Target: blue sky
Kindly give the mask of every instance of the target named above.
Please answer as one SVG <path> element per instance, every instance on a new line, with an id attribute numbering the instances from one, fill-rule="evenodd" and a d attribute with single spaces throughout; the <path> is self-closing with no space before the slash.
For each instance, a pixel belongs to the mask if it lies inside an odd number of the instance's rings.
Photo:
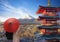
<path id="1" fill-rule="evenodd" d="M 30 15 L 34 17 L 35 18 L 39 17 L 38 16 L 36 13 L 36 12 L 38 9 L 39 5 L 46 6 L 47 6 L 48 0 L 0 0 L 0 18 L 1 20 L 5 20 L 5 19 L 13 17 L 14 18 L 25 18 L 27 16 L 28 17 Z M 60 5 L 60 0 L 51 0 L 51 6 L 60 6 L 59 3 Z"/>

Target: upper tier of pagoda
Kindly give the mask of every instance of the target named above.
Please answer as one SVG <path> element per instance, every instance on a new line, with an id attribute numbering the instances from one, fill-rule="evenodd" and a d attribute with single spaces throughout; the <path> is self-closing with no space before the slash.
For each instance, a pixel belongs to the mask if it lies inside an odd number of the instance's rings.
<path id="1" fill-rule="evenodd" d="M 39 8 L 37 12 L 37 14 L 41 14 L 41 13 L 45 12 L 45 14 L 48 12 L 60 12 L 60 7 L 49 7 L 39 6 Z"/>

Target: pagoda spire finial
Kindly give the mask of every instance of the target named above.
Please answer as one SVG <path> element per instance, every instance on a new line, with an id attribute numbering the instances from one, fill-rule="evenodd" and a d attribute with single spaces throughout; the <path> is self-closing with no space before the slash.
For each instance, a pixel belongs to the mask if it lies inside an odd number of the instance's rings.
<path id="1" fill-rule="evenodd" d="M 50 1 L 51 0 L 48 0 L 48 6 L 50 7 L 51 6 Z"/>

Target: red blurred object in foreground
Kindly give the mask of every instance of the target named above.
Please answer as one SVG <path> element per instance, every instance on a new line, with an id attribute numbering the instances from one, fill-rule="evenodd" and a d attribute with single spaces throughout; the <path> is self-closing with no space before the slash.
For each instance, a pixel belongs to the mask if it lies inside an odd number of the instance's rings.
<path id="1" fill-rule="evenodd" d="M 17 19 L 13 18 L 10 18 L 4 22 L 4 28 L 6 32 L 16 32 L 18 28 L 20 23 L 19 22 Z"/>

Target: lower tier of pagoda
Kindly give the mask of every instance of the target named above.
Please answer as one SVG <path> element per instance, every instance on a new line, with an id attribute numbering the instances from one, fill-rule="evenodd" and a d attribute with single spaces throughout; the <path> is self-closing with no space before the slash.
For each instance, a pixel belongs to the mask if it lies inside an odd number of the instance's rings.
<path id="1" fill-rule="evenodd" d="M 39 36 L 37 36 L 41 39 L 60 39 L 60 25 L 55 25 L 57 26 L 40 26 L 38 27 L 39 31 Z"/>

